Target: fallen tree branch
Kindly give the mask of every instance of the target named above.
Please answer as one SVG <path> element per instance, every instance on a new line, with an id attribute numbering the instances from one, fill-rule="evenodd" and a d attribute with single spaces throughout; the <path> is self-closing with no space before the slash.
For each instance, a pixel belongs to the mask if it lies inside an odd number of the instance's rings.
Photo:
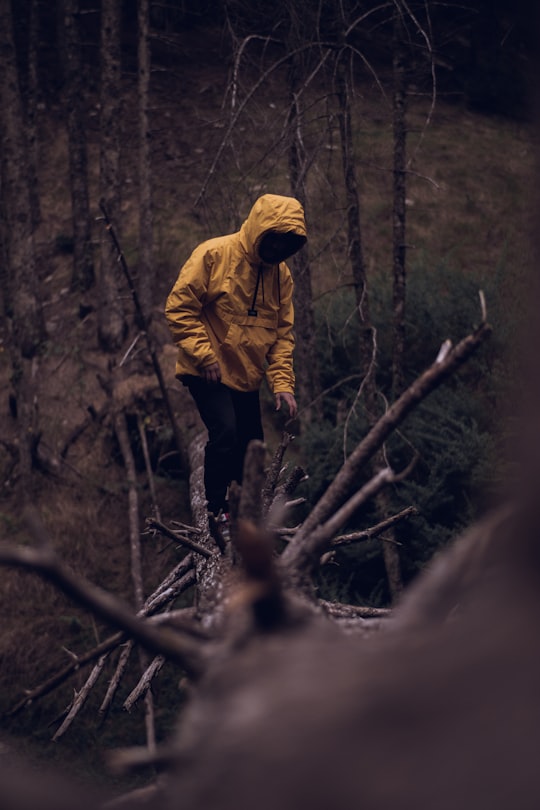
<path id="1" fill-rule="evenodd" d="M 375 475 L 358 491 L 320 526 L 312 531 L 310 535 L 304 538 L 302 545 L 292 546 L 294 538 L 286 548 L 281 557 L 282 564 L 287 553 L 292 549 L 294 553 L 288 555 L 287 562 L 293 581 L 303 580 L 310 590 L 312 589 L 311 577 L 322 556 L 329 546 L 332 539 L 359 508 L 373 498 L 384 486 L 395 481 L 397 477 L 390 468 L 384 468 Z"/>
<path id="2" fill-rule="evenodd" d="M 358 531 L 339 536 L 333 539 L 330 544 L 331 548 L 346 546 L 358 542 L 375 538 L 391 527 L 411 516 L 418 514 L 418 509 L 413 506 L 409 506 L 398 513 L 365 530 Z"/>
<path id="3" fill-rule="evenodd" d="M 140 615 L 149 615 L 155 612 L 174 598 L 179 595 L 193 583 L 193 561 L 191 555 L 188 555 L 173 569 L 156 589 L 152 595 L 148 597 L 143 607 L 140 612 Z"/>
<path id="4" fill-rule="evenodd" d="M 181 433 L 174 412 L 157 353 L 149 329 L 149 324 L 140 303 L 130 270 L 103 202 L 101 200 L 100 208 L 103 215 L 102 219 L 116 251 L 119 262 L 129 287 L 135 309 L 137 321 L 141 328 L 145 337 L 149 354 L 164 402 L 171 426 L 178 454 L 183 458 L 183 445 Z"/>
<path id="5" fill-rule="evenodd" d="M 204 662 L 199 645 L 165 628 L 157 628 L 137 617 L 125 603 L 113 595 L 75 574 L 64 564 L 48 546 L 47 538 L 45 538 L 40 548 L 4 545 L 0 545 L 0 564 L 18 567 L 38 573 L 80 604 L 87 608 L 106 622 L 116 626 L 135 639 L 139 644 L 155 654 L 163 654 L 185 668 L 188 673 L 194 677 L 199 677 L 204 667 Z"/>
<path id="6" fill-rule="evenodd" d="M 64 682 L 72 675 L 86 665 L 93 662 L 103 654 L 112 650 L 121 644 L 127 637 L 126 633 L 118 632 L 111 636 L 99 645 L 88 652 L 79 656 L 76 656 L 76 660 L 45 681 L 37 687 L 31 690 L 25 690 L 25 696 L 5 714 L 9 717 L 16 715 L 21 710 L 27 706 L 31 705 L 35 700 L 48 694 Z"/>
<path id="7" fill-rule="evenodd" d="M 197 615 L 203 622 L 205 629 L 215 631 L 225 619 L 225 595 L 228 589 L 232 572 L 230 553 L 214 553 L 220 546 L 228 551 L 231 546 L 213 538 L 210 532 L 204 481 L 204 459 L 206 439 L 206 432 L 199 432 L 189 444 L 188 451 L 190 470 L 189 485 L 192 522 L 199 532 L 199 543 L 212 552 L 208 558 L 198 555 L 194 558 L 196 582 L 196 605 Z M 231 507 L 231 496 L 228 503 Z"/>
<path id="8" fill-rule="evenodd" d="M 345 502 L 355 485 L 362 470 L 370 459 L 384 443 L 388 437 L 415 407 L 470 358 L 491 332 L 491 327 L 485 321 L 477 329 L 440 357 L 421 375 L 406 390 L 388 409 L 384 415 L 379 419 L 350 455 L 289 544 L 282 554 L 283 564 L 292 567 L 303 564 L 306 556 L 301 547 L 308 541 L 313 531 L 320 532 L 320 527 Z"/>
<path id="9" fill-rule="evenodd" d="M 137 423 L 139 435 L 145 463 L 145 467 L 151 495 L 154 514 L 155 518 L 160 521 L 161 517 L 159 506 L 157 501 L 157 497 L 154 476 L 152 468 L 145 425 L 140 413 L 137 413 Z"/>
<path id="10" fill-rule="evenodd" d="M 168 528 L 167 526 L 156 519 L 152 518 L 147 518 L 147 525 L 177 543 L 206 558 L 210 558 L 212 556 L 212 552 L 205 547 L 188 538 L 185 533 L 180 534 Z"/>
<path id="11" fill-rule="evenodd" d="M 126 472 L 128 488 L 128 518 L 130 549 L 131 577 L 134 591 L 134 599 L 136 610 L 140 611 L 144 602 L 140 540 L 139 507 L 135 463 L 129 437 L 126 419 L 124 412 L 115 412 L 114 417 L 114 428 L 119 444 Z"/>
<path id="12" fill-rule="evenodd" d="M 379 618 L 391 615 L 391 610 L 386 608 L 378 608 L 367 606 L 361 606 L 332 602 L 320 599 L 318 603 L 328 615 L 337 618 Z"/>
<path id="13" fill-rule="evenodd" d="M 141 676 L 140 680 L 130 693 L 124 702 L 123 707 L 126 711 L 130 711 L 141 698 L 145 696 L 150 688 L 152 680 L 159 672 L 165 663 L 166 659 L 161 655 L 154 658 Z"/>
<path id="14" fill-rule="evenodd" d="M 197 676 L 201 674 L 203 661 L 198 652 L 200 647 L 163 628 L 155 628 L 149 623 L 138 618 L 123 601 L 74 573 L 57 558 L 55 554 L 47 549 L 43 549 L 2 545 L 0 549 L 0 564 L 18 567 L 38 573 L 80 604 L 87 608 L 106 622 L 119 627 L 151 652 L 165 654 L 171 660 L 185 667 L 190 674 Z"/>
<path id="15" fill-rule="evenodd" d="M 190 505 L 194 526 L 200 531 L 200 539 L 204 541 L 209 539 L 208 517 L 207 504 L 204 483 L 204 455 L 206 440 L 206 432 L 199 432 L 190 443 L 188 450 L 190 474 L 189 482 L 190 496 Z"/>
<path id="16" fill-rule="evenodd" d="M 120 654 L 115 671 L 110 681 L 105 695 L 99 709 L 99 714 L 104 720 L 107 715 L 113 700 L 130 658 L 134 644 L 132 640 L 128 640 Z"/>
<path id="17" fill-rule="evenodd" d="M 147 620 L 153 623 L 166 623 L 182 632 L 188 633 L 200 639 L 209 640 L 208 634 L 204 634 L 193 622 L 189 623 L 186 622 L 187 617 L 193 618 L 193 608 L 185 608 L 175 611 L 173 611 L 167 608 L 166 612 L 152 616 Z M 115 672 L 111 680 L 106 694 L 100 707 L 99 712 L 104 719 L 108 712 L 126 668 L 135 643 L 130 639 L 125 646 L 119 658 Z M 147 670 L 141 675 L 141 680 L 145 677 Z M 158 670 L 153 673 L 157 674 Z M 151 678 L 148 682 L 150 685 Z"/>
<path id="18" fill-rule="evenodd" d="M 99 678 L 105 666 L 109 653 L 105 653 L 94 666 L 84 685 L 75 696 L 71 706 L 64 720 L 53 736 L 53 741 L 57 741 L 69 728 L 77 715 L 84 705 L 93 687 Z"/>
<path id="19" fill-rule="evenodd" d="M 72 663 L 44 682 L 31 690 L 26 690 L 26 695 L 8 712 L 7 716 L 15 715 L 26 706 L 31 704 L 35 700 L 48 694 L 64 682 L 77 671 L 87 664 L 91 663 L 105 653 L 111 651 L 127 640 L 127 633 L 117 632 L 91 650 L 81 655 L 69 654 L 75 659 Z M 148 599 L 138 615 L 147 616 L 160 609 L 176 598 L 195 583 L 195 579 L 191 557 L 187 556 L 173 569 Z"/>

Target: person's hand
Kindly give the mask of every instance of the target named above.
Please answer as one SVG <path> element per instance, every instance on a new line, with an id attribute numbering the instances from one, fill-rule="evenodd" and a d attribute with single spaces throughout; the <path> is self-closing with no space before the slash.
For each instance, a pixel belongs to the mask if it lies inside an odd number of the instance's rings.
<path id="1" fill-rule="evenodd" d="M 280 392 L 275 394 L 276 410 L 280 410 L 283 401 L 287 404 L 289 410 L 290 418 L 292 419 L 296 418 L 298 411 L 297 403 L 293 394 L 288 392 Z"/>
<path id="2" fill-rule="evenodd" d="M 221 380 L 221 371 L 219 363 L 215 362 L 201 369 L 201 375 L 206 383 L 219 383 Z"/>

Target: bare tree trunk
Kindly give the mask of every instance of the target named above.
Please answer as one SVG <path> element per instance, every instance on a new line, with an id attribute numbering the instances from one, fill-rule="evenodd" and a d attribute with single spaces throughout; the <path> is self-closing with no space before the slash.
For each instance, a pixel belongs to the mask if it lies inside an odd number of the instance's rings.
<path id="1" fill-rule="evenodd" d="M 142 309 L 147 321 L 151 318 L 154 284 L 152 200 L 150 154 L 150 137 L 148 121 L 148 109 L 151 60 L 149 45 L 149 0 L 139 0 L 138 5 L 138 102 L 139 124 L 139 248 L 138 279 L 139 295 Z"/>
<path id="2" fill-rule="evenodd" d="M 0 0 L 0 43 L 3 64 L 0 73 L 0 96 L 2 112 L 0 123 L 2 135 L 2 189 L 4 213 L 7 229 L 8 281 L 8 298 L 12 313 L 13 340 L 24 358 L 33 358 L 45 336 L 45 330 L 38 285 L 34 248 L 33 227 L 29 190 L 31 181 L 28 163 L 28 145 L 13 42 L 11 7 L 9 0 Z"/>
<path id="3" fill-rule="evenodd" d="M 370 315 L 368 288 L 362 241 L 361 226 L 360 199 L 356 174 L 351 113 L 351 89 L 348 63 L 343 55 L 338 60 L 336 72 L 339 123 L 341 142 L 342 160 L 346 197 L 348 236 L 348 254 L 353 277 L 357 309 L 360 326 L 359 346 L 360 356 L 360 365 L 364 379 L 364 390 L 366 405 L 370 413 L 374 416 L 374 381 L 372 364 L 373 332 Z"/>
<path id="4" fill-rule="evenodd" d="M 81 45 L 79 31 L 79 0 L 63 0 L 64 9 L 64 71 L 68 112 L 68 136 L 69 166 L 74 247 L 71 285 L 73 289 L 88 290 L 94 282 L 94 273 L 91 236 L 91 224 L 88 189 L 87 154 L 86 132 L 83 95 L 84 89 L 82 61 L 80 55 Z"/>
<path id="5" fill-rule="evenodd" d="M 374 332 L 370 318 L 368 287 L 363 252 L 361 232 L 360 201 L 356 173 L 351 114 L 351 97 L 350 76 L 343 58 L 338 62 L 337 71 L 339 114 L 343 168 L 347 201 L 349 258 L 354 282 L 358 315 L 360 322 L 360 366 L 362 370 L 363 395 L 369 424 L 373 425 L 377 421 L 374 345 Z M 401 592 L 402 584 L 399 556 L 396 544 L 386 541 L 382 546 L 386 573 L 390 592 L 394 599 Z M 386 518 L 392 513 L 386 489 L 376 493 L 375 500 L 380 521 Z M 386 465 L 382 448 L 373 459 L 372 466 L 375 471 L 384 469 Z"/>
<path id="6" fill-rule="evenodd" d="M 28 67 L 26 112 L 28 139 L 28 157 L 30 174 L 33 180 L 29 188 L 32 220 L 35 227 L 41 222 L 41 212 L 37 168 L 39 164 L 37 126 L 36 120 L 39 95 L 38 62 L 39 24 L 38 0 L 30 0 L 28 26 Z"/>
<path id="7" fill-rule="evenodd" d="M 100 154 L 100 197 L 114 222 L 119 226 L 121 221 L 119 183 L 119 132 L 121 109 L 120 101 L 121 89 L 120 19 L 121 9 L 120 0 L 103 0 L 101 13 L 101 81 Z M 119 278 L 117 256 L 111 241 L 103 229 L 101 233 L 100 246 L 99 289 L 100 304 L 98 312 L 98 332 L 101 347 L 106 351 L 116 351 L 120 346 L 125 336 L 126 326 L 123 309 L 118 290 Z"/>
<path id="8" fill-rule="evenodd" d="M 407 138 L 406 119 L 407 84 L 405 63 L 404 30 L 402 11 L 396 7 L 394 14 L 393 47 L 393 79 L 394 83 L 393 102 L 393 127 L 394 149 L 393 172 L 393 337 L 392 386 L 394 398 L 400 394 L 404 387 L 405 321 L 406 289 L 406 142 Z"/>
<path id="9" fill-rule="evenodd" d="M 0 52 L 2 56 L 2 69 L 0 73 L 0 104 L 3 112 L 0 121 L 2 149 L 2 213 L 5 242 L 4 250 L 7 268 L 5 276 L 5 307 L 11 316 L 13 381 L 17 400 L 19 435 L 19 481 L 24 498 L 30 496 L 32 456 L 37 434 L 37 357 L 40 346 L 45 338 L 45 326 L 41 304 L 34 248 L 33 220 L 29 189 L 33 183 L 28 160 L 28 143 L 13 40 L 13 27 L 10 0 L 0 0 Z"/>
<path id="10" fill-rule="evenodd" d="M 295 353 L 295 371 L 297 379 L 297 389 L 300 406 L 305 421 L 310 421 L 312 414 L 310 403 L 316 401 L 320 392 L 320 383 L 316 347 L 316 332 L 308 248 L 306 247 L 291 258 L 294 281 L 295 329 L 296 342 Z M 292 194 L 306 207 L 306 177 L 307 165 L 302 133 L 302 111 L 296 89 L 298 82 L 298 67 L 294 56 L 289 73 L 289 79 L 291 90 L 291 97 L 289 119 L 290 136 L 289 157 L 289 171 Z M 315 405 L 317 414 L 320 408 Z"/>
<path id="11" fill-rule="evenodd" d="M 394 12 L 393 47 L 393 132 L 394 144 L 393 167 L 393 347 L 392 360 L 392 398 L 395 399 L 404 389 L 406 278 L 406 86 L 406 78 L 403 11 L 397 6 Z M 398 547 L 395 543 L 395 532 L 391 530 L 387 541 L 382 544 L 383 555 L 390 594 L 394 602 L 399 597 L 403 589 L 400 558 Z M 381 519 L 389 516 L 392 511 L 388 491 L 384 489 L 376 499 Z"/>

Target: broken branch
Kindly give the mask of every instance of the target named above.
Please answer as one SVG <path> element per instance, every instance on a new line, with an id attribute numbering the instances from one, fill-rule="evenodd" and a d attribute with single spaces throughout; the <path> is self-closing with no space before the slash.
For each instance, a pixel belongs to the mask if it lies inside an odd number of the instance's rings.
<path id="1" fill-rule="evenodd" d="M 2 545 L 0 549 L 0 564 L 23 568 L 40 574 L 77 602 L 90 610 L 106 622 L 116 626 L 139 642 L 142 646 L 155 653 L 162 654 L 184 667 L 188 673 L 195 677 L 200 675 L 204 666 L 199 646 L 191 640 L 183 639 L 177 634 L 165 628 L 156 628 L 136 616 L 126 604 L 113 595 L 75 574 L 57 558 L 53 551 L 46 545 L 39 548 L 21 547 Z"/>
<path id="2" fill-rule="evenodd" d="M 365 530 L 354 532 L 334 538 L 330 544 L 332 548 L 340 546 L 345 546 L 356 542 L 373 539 L 377 537 L 385 531 L 409 517 L 418 514 L 417 508 L 413 506 L 409 506 L 396 514 Z"/>
<path id="3" fill-rule="evenodd" d="M 208 549 L 192 540 L 184 533 L 180 534 L 170 529 L 164 524 L 153 518 L 149 518 L 147 521 L 147 525 L 177 543 L 206 558 L 210 558 L 213 554 Z"/>
<path id="4" fill-rule="evenodd" d="M 436 361 L 412 383 L 375 424 L 347 459 L 325 492 L 310 513 L 282 555 L 283 564 L 293 565 L 303 556 L 301 548 L 313 531 L 317 532 L 319 527 L 345 502 L 354 486 L 361 471 L 368 461 L 384 443 L 388 437 L 415 407 L 470 358 L 491 332 L 489 324 L 483 322 L 476 330 L 447 352 L 444 358 Z"/>

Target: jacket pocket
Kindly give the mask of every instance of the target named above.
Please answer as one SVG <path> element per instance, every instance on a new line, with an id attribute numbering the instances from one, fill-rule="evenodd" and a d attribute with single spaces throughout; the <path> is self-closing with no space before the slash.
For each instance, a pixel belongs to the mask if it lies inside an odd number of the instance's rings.
<path id="1" fill-rule="evenodd" d="M 274 326 L 265 326 L 260 323 L 260 319 L 246 318 L 240 323 L 233 321 L 230 326 L 222 346 L 222 352 L 231 366 L 243 369 L 247 378 L 260 378 L 264 372 L 266 365 L 266 358 L 269 351 L 276 339 L 277 332 Z"/>
<path id="2" fill-rule="evenodd" d="M 232 315 L 230 318 L 230 322 L 239 326 L 252 328 L 261 327 L 267 329 L 277 329 L 278 319 L 277 313 L 270 313 L 268 314 L 259 314 L 256 316 L 251 316 L 246 314 L 238 315 Z"/>

